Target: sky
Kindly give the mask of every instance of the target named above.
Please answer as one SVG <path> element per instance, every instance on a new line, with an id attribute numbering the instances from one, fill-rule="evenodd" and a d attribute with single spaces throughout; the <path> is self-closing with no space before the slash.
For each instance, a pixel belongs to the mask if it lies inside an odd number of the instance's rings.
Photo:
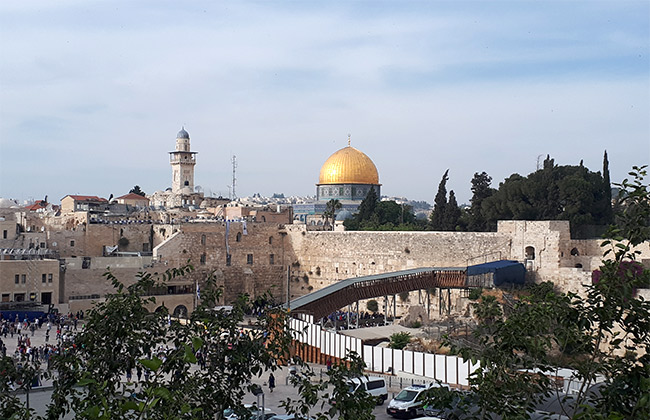
<path id="1" fill-rule="evenodd" d="M 469 203 L 473 173 L 487 171 L 494 187 L 515 172 L 524 175 L 534 172 L 548 154 L 560 165 L 583 164 L 594 172 L 602 169 L 603 153 L 607 149 L 612 182 L 620 182 L 635 165 L 650 164 L 650 3 L 646 1 L 305 1 L 138 1 L 38 0 L 0 2 L 0 197 L 23 200 L 48 198 L 56 204 L 67 194 L 121 196 L 137 184 L 148 194 L 172 185 L 168 152 L 174 149 L 176 133 L 184 126 L 191 136 L 191 150 L 198 152 L 194 183 L 209 194 L 228 196 L 232 178 L 232 155 L 236 156 L 236 194 L 240 197 L 255 194 L 314 195 L 321 165 L 351 137 L 351 144 L 368 155 L 378 168 L 383 194 L 433 202 L 442 174 L 449 168 L 448 190 L 454 190 L 459 203 Z"/>

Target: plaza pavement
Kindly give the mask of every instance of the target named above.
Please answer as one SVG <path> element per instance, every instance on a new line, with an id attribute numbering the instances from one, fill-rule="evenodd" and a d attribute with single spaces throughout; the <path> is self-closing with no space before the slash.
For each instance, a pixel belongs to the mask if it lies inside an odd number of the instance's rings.
<path id="1" fill-rule="evenodd" d="M 268 372 L 258 378 L 254 378 L 252 382 L 262 387 L 265 398 L 265 407 L 270 408 L 275 414 L 285 414 L 284 410 L 280 408 L 280 402 L 289 398 L 298 399 L 298 390 L 288 383 L 288 368 L 284 366 L 273 372 L 276 380 L 276 387 L 272 393 L 268 387 Z M 42 380 L 42 386 L 30 390 L 30 406 L 34 408 L 38 414 L 44 415 L 52 390 L 52 380 Z M 29 333 L 32 346 L 40 347 L 46 344 L 56 344 L 55 326 L 50 332 L 49 342 L 45 342 L 45 335 L 46 327 L 42 326 L 40 329 L 36 330 L 33 336 Z M 17 346 L 17 334 L 12 338 L 8 334 L 6 339 L 1 337 L 7 348 L 7 355 L 13 355 Z M 376 406 L 374 413 L 377 419 L 390 419 L 385 410 L 386 403 L 382 406 Z M 325 365 L 309 364 L 316 375 L 325 374 L 326 369 Z M 393 386 L 389 387 L 389 401 L 399 390 L 398 382 L 393 380 Z M 244 404 L 257 403 L 257 397 L 249 393 L 243 400 Z M 319 403 L 313 412 L 329 409 L 329 405 L 326 401 L 322 409 Z M 21 400 L 26 401 L 24 392 L 19 392 Z M 82 329 L 82 323 L 78 324 L 78 331 Z M 408 385 L 405 380 L 404 386 Z M 126 378 L 122 379 L 126 382 Z M 65 418 L 73 418 L 69 416 Z"/>

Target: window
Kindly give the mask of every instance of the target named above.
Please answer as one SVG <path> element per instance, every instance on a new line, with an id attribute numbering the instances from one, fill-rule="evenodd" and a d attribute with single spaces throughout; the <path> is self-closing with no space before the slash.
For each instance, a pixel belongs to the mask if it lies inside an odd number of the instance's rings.
<path id="1" fill-rule="evenodd" d="M 242 233 L 240 232 L 238 232 L 236 236 L 236 242 L 240 242 L 242 237 Z"/>
<path id="2" fill-rule="evenodd" d="M 20 279 L 20 275 L 18 274 L 16 274 L 15 277 L 15 284 L 19 284 Z"/>
<path id="3" fill-rule="evenodd" d="M 45 248 L 46 246 L 45 242 L 41 242 L 40 244 L 40 248 Z"/>
<path id="4" fill-rule="evenodd" d="M 201 265 L 205 265 L 206 263 L 206 255 L 204 252 L 202 255 L 201 253 L 200 259 L 200 263 Z"/>
<path id="5" fill-rule="evenodd" d="M 269 237 L 269 238 L 268 242 L 271 246 L 273 242 L 273 237 Z"/>
<path id="6" fill-rule="evenodd" d="M 270 265 L 274 265 L 274 254 L 270 254 L 269 257 L 269 263 Z"/>
<path id="7" fill-rule="evenodd" d="M 48 304 L 48 305 L 52 303 L 52 293 L 50 292 L 44 292 L 42 293 L 41 294 L 41 303 L 44 304 Z"/>
<path id="8" fill-rule="evenodd" d="M 3 230 L 3 239 L 7 239 L 8 235 L 8 231 L 7 230 Z"/>
<path id="9" fill-rule="evenodd" d="M 46 283 L 47 279 L 47 275 L 46 274 L 42 274 L 42 283 Z"/>
<path id="10" fill-rule="evenodd" d="M 5 302 L 9 302 L 10 300 L 10 294 L 8 293 L 3 293 L 2 296 L 2 300 L 0 301 Z"/>
<path id="11" fill-rule="evenodd" d="M 252 265 L 253 263 L 253 254 L 247 254 L 247 263 L 248 265 Z"/>
<path id="12" fill-rule="evenodd" d="M 206 236 L 204 233 L 201 237 L 201 244 L 204 245 L 206 244 Z"/>
<path id="13" fill-rule="evenodd" d="M 231 266 L 231 254 L 227 254 L 226 259 L 226 266 Z"/>
<path id="14" fill-rule="evenodd" d="M 75 246 L 75 242 L 74 240 L 70 240 L 70 246 L 73 247 Z"/>
<path id="15" fill-rule="evenodd" d="M 17 302 L 21 302 L 25 301 L 25 293 L 15 293 L 14 296 L 14 301 Z"/>
<path id="16" fill-rule="evenodd" d="M 51 273 L 49 274 L 48 275 L 48 283 L 52 283 L 53 279 L 53 274 Z"/>
<path id="17" fill-rule="evenodd" d="M 21 276 L 21 280 L 22 284 L 25 284 L 26 282 L 26 274 L 22 274 Z"/>

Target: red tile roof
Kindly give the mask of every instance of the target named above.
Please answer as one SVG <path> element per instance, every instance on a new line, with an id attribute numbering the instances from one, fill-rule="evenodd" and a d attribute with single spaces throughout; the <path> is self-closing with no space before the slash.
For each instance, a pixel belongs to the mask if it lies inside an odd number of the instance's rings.
<path id="1" fill-rule="evenodd" d="M 36 211 L 40 209 L 43 209 L 47 207 L 48 203 L 42 200 L 40 200 L 29 206 L 26 206 L 25 209 L 31 211 Z"/>
<path id="2" fill-rule="evenodd" d="M 103 198 L 96 196 L 75 195 L 68 195 L 63 198 L 69 197 L 73 198 L 76 201 L 82 201 L 101 202 L 107 202 L 107 200 Z"/>
<path id="3" fill-rule="evenodd" d="M 149 199 L 143 196 L 134 193 L 130 193 L 116 198 L 117 199 L 121 199 L 140 200 L 145 200 L 149 201 Z"/>

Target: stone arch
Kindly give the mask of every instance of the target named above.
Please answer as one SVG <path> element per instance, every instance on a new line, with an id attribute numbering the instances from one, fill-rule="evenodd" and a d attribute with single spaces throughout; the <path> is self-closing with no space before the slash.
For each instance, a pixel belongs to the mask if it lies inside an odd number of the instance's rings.
<path id="1" fill-rule="evenodd" d="M 155 313 L 159 313 L 157 314 L 164 313 L 166 310 L 166 308 L 164 304 L 159 306 L 155 309 Z"/>
<path id="2" fill-rule="evenodd" d="M 532 246 L 527 246 L 525 249 L 525 259 L 530 260 L 535 260 L 535 248 Z"/>
<path id="3" fill-rule="evenodd" d="M 576 263 L 575 266 L 575 268 L 583 268 L 583 265 L 580 263 Z"/>
<path id="4" fill-rule="evenodd" d="M 187 318 L 188 316 L 188 310 L 186 306 L 184 305 L 179 305 L 175 307 L 175 308 L 172 316 L 178 318 Z"/>
<path id="5" fill-rule="evenodd" d="M 579 256 L 580 254 L 577 248 L 575 246 L 570 252 L 571 255 L 574 256 Z"/>

